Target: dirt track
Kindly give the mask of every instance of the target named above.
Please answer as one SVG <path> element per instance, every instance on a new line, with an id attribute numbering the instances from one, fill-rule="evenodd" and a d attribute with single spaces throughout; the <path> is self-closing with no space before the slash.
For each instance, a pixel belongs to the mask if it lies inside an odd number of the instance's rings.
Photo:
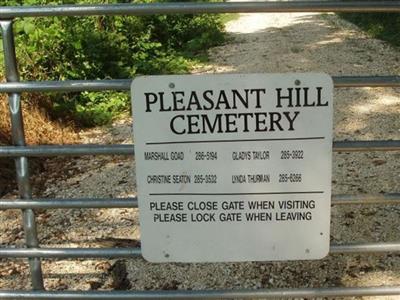
<path id="1" fill-rule="evenodd" d="M 46 287 L 53 289 L 95 289 L 99 288 L 166 289 L 261 288 L 284 287 L 392 285 L 400 285 L 400 255 L 384 255 L 332 255 L 322 261 L 281 263 L 182 264 L 149 264 L 140 259 L 113 261 L 88 260 L 84 261 L 45 261 L 44 267 Z M 211 61 L 208 65 L 199 67 L 195 73 L 207 73 L 306 72 L 310 71 L 325 72 L 331 75 L 379 75 L 398 74 L 400 70 L 400 52 L 381 42 L 367 37 L 356 28 L 339 19 L 334 15 L 304 13 L 300 14 L 243 14 L 240 18 L 229 23 L 226 27 L 232 38 L 229 44 L 210 50 Z M 64 247 L 94 246 L 103 247 L 137 245 L 140 235 L 136 209 L 99 209 L 83 210 L 75 209 L 41 212 L 38 217 L 41 245 Z M 400 90 L 376 88 L 336 89 L 335 94 L 335 140 L 354 139 L 400 139 Z M 131 159 L 102 157 L 98 158 L 84 158 L 70 162 L 66 167 L 70 175 L 61 181 L 50 179 L 42 197 L 121 197 L 131 195 L 135 193 L 134 163 Z M 396 152 L 387 154 L 372 152 L 355 154 L 339 153 L 334 154 L 333 194 L 388 193 L 400 190 L 400 154 Z M 362 206 L 333 207 L 332 217 L 331 240 L 335 243 L 355 242 L 400 241 L 400 208 L 393 206 Z M 0 270 L 0 288 L 29 288 L 25 261 L 1 261 Z M 86 142 L 132 142 L 130 120 L 117 122 L 112 128 L 96 129 L 83 134 Z M 13 245 L 21 246 L 23 242 L 19 211 L 0 212 L 0 240 L 2 246 Z"/>

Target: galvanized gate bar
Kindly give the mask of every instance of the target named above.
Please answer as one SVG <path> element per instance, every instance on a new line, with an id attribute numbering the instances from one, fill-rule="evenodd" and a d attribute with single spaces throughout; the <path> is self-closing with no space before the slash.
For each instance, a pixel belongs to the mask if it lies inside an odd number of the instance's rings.
<path id="1" fill-rule="evenodd" d="M 274 1 L 267 1 L 263 2 L 214 2 L 210 3 L 206 2 L 188 3 L 189 2 L 165 3 L 129 4 L 112 4 L 106 5 L 102 4 L 84 5 L 35 6 L 28 6 L 0 7 L 0 19 L 7 19 L 19 17 L 71 16 L 108 15 L 134 15 L 138 16 L 160 14 L 188 14 L 211 13 L 254 13 L 267 12 L 271 13 L 292 12 L 400 12 L 400 5 L 399 1 L 300 1 L 290 1 L 286 2 Z"/>
<path id="2" fill-rule="evenodd" d="M 32 146 L 19 147 L 7 146 L 0 146 L 0 157 L 16 157 L 21 156 L 37 157 L 64 156 L 70 156 L 93 155 L 134 155 L 134 144 L 115 144 L 111 145 L 81 144 L 76 145 L 54 145 Z M 400 140 L 399 143 L 400 146 Z"/>
<path id="3" fill-rule="evenodd" d="M 378 140 L 374 141 L 333 141 L 333 151 L 338 152 L 353 152 L 376 151 L 396 151 L 400 150 L 400 140 Z"/>
<path id="4" fill-rule="evenodd" d="M 360 244 L 356 243 L 352 244 L 330 245 L 330 254 L 340 254 L 344 253 L 348 254 L 365 253 L 371 253 L 394 252 L 400 252 L 400 242 L 398 243 L 366 243 Z"/>
<path id="5" fill-rule="evenodd" d="M 78 145 L 52 145 L 30 146 L 17 147 L 13 146 L 0 146 L 0 157 L 15 157 L 26 156 L 31 157 L 70 156 L 93 155 L 134 155 L 134 144 L 128 144 L 99 145 L 93 144 L 80 144 Z M 338 152 L 351 152 L 374 151 L 400 151 L 400 140 L 379 140 L 377 141 L 337 141 L 333 142 L 333 151 Z"/>
<path id="6" fill-rule="evenodd" d="M 19 82 L 19 76 L 17 68 L 12 21 L 0 21 L 2 35 L 4 56 L 5 73 L 7 81 Z M 11 123 L 11 129 L 12 141 L 16 148 L 25 146 L 25 138 L 21 107 L 20 94 L 12 93 L 9 96 L 9 103 Z M 31 186 L 29 179 L 29 167 L 27 157 L 19 157 L 15 159 L 16 172 L 19 194 L 22 199 L 28 199 L 32 198 Z M 33 210 L 29 209 L 22 210 L 23 218 L 23 224 L 25 235 L 25 239 L 27 247 L 38 247 L 38 242 L 35 216 Z M 38 258 L 29 259 L 33 289 L 43 289 L 43 281 L 41 263 Z"/>
<path id="7" fill-rule="evenodd" d="M 0 83 L 0 93 L 12 93 L 35 92 L 68 92 L 99 91 L 106 91 L 110 90 L 119 91 L 129 91 L 132 81 L 131 79 L 108 79 L 104 80 L 76 80 L 54 81 L 36 81 L 14 82 L 6 82 Z M 332 76 L 333 81 L 335 88 L 360 87 L 400 87 L 400 76 Z"/>
<path id="8" fill-rule="evenodd" d="M 104 91 L 108 90 L 123 91 L 129 91 L 133 79 L 116 79 L 112 80 L 76 80 L 54 81 L 29 81 L 14 83 L 0 83 L 0 92 L 68 92 L 91 91 Z M 388 82 L 392 82 L 390 79 Z M 396 79 L 394 82 L 396 85 Z"/>
<path id="9" fill-rule="evenodd" d="M 141 248 L 0 248 L 0 258 L 24 258 L 28 257 L 41 258 L 56 258 L 60 259 L 71 258 L 128 258 L 141 257 Z M 396 252 L 400 252 L 400 242 L 395 243 L 359 243 L 338 245 L 334 244 L 330 246 L 330 254 L 353 253 L 375 253 Z"/>
<path id="10" fill-rule="evenodd" d="M 76 208 L 134 208 L 138 207 L 137 197 L 131 197 L 129 198 L 77 198 L 67 199 L 63 198 L 53 199 L 41 198 L 43 199 L 22 200 L 0 199 L 0 210 L 13 209 L 23 209 L 27 208 L 46 209 Z M 400 195 L 399 198 L 400 201 Z"/>
<path id="11" fill-rule="evenodd" d="M 278 289 L 262 289 L 252 290 L 248 289 L 226 290 L 197 290 L 182 291 L 184 290 L 172 291 L 168 290 L 164 291 L 116 291 L 112 292 L 108 291 L 56 291 L 52 292 L 22 291 L 0 291 L 0 299 L 33 299 L 37 300 L 60 299 L 70 299 L 74 300 L 81 299 L 108 300 L 114 300 L 119 299 L 123 300 L 136 299 L 231 299 L 235 298 L 246 299 L 252 299 L 311 298 L 316 298 L 337 296 L 344 297 L 371 296 L 384 295 L 382 296 L 396 295 L 400 294 L 400 286 L 388 286 L 386 287 L 378 286 L 376 287 L 342 287 L 310 288 Z"/>
<path id="12" fill-rule="evenodd" d="M 45 258 L 56 258 L 60 259 L 73 258 L 133 258 L 142 256 L 140 248 L 0 248 L 0 258 L 22 258 L 26 257 Z"/>
<path id="13" fill-rule="evenodd" d="M 236 298 L 245 299 L 253 299 L 312 298 L 330 297 L 334 296 L 345 297 L 370 296 L 376 296 L 380 295 L 385 296 L 400 294 L 400 286 L 378 286 L 376 287 L 327 287 L 323 288 L 265 289 L 249 290 L 251 289 L 221 290 L 193 290 L 185 291 L 181 290 L 173 291 L 169 290 L 163 291 L 66 291 L 43 292 L 31 291 L 0 291 L 0 299 L 33 299 L 37 300 L 60 299 L 70 299 L 75 300 L 79 299 L 110 300 L 114 300 L 119 299 L 123 300 L 136 299 L 232 299 Z"/>
<path id="14" fill-rule="evenodd" d="M 331 201 L 332 204 L 334 205 L 367 204 L 400 204 L 400 193 L 388 193 L 390 194 L 368 195 L 333 195 Z M 0 206 L 1 208 L 1 201 Z"/>
<path id="15" fill-rule="evenodd" d="M 338 88 L 357 87 L 400 87 L 400 76 L 333 76 L 334 87 Z"/>
<path id="16" fill-rule="evenodd" d="M 0 83 L 0 92 L 10 93 L 13 92 L 69 92 L 92 91 L 104 91 L 108 90 L 123 91 L 129 91 L 132 80 L 130 79 L 116 79 L 114 80 L 77 80 L 55 81 L 42 81 L 12 82 Z M 400 87 L 400 76 L 332 76 L 335 88 L 362 87 Z"/>
<path id="17" fill-rule="evenodd" d="M 125 198 L 51 198 L 29 199 L 30 200 L 22 199 L 0 199 L 0 210 L 13 209 L 25 209 L 29 208 L 36 209 L 56 209 L 79 208 L 138 208 L 138 201 L 136 195 L 135 197 Z M 376 204 L 400 204 L 400 193 L 389 193 L 391 194 L 368 195 L 332 195 L 332 205 Z"/>

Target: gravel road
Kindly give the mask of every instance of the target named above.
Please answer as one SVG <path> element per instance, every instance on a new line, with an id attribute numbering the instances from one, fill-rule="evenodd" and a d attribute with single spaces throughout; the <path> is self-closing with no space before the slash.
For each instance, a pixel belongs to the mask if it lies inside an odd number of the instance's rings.
<path id="1" fill-rule="evenodd" d="M 199 264 L 150 264 L 141 259 L 123 260 L 94 260 L 44 261 L 45 284 L 48 289 L 133 289 L 146 290 L 159 289 L 172 290 L 176 289 L 259 288 L 338 286 L 400 285 L 400 257 L 396 254 L 382 255 L 331 255 L 319 261 Z M 211 62 L 197 68 L 194 73 L 238 73 L 325 72 L 331 75 L 384 75 L 400 73 L 400 52 L 384 43 L 367 37 L 355 27 L 331 14 L 294 13 L 290 14 L 241 14 L 240 18 L 227 24 L 227 30 L 231 38 L 227 44 L 210 50 Z M 56 247 L 122 247 L 139 245 L 140 233 L 138 225 L 138 213 L 136 209 L 42 210 L 38 215 L 40 241 L 42 245 Z M 336 89 L 334 97 L 334 130 L 335 140 L 400 139 L 400 90 L 388 88 L 360 88 L 356 89 Z M 36 196 L 49 197 L 123 197 L 135 194 L 134 160 L 120 157 L 86 157 L 65 162 L 65 175 L 60 178 L 49 178 L 45 187 L 36 191 Z M 400 191 L 400 152 L 386 153 L 371 152 L 354 154 L 346 153 L 334 153 L 333 194 L 376 194 Z M 390 205 L 346 206 L 333 206 L 332 213 L 331 240 L 335 243 L 358 242 L 380 242 L 400 241 L 400 208 Z M 127 118 L 117 122 L 111 127 L 94 129 L 81 133 L 84 143 L 132 143 L 131 121 Z M 26 262 L 22 260 L 0 260 L 0 289 L 29 288 Z M 23 232 L 20 223 L 21 216 L 19 211 L 0 212 L 0 245 L 5 246 L 21 246 L 23 242 Z"/>

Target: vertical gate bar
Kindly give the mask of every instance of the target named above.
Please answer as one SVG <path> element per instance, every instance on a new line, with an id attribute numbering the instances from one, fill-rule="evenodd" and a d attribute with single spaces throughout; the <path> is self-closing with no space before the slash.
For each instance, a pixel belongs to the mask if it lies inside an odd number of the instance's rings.
<path id="1" fill-rule="evenodd" d="M 0 24 L 2 33 L 5 71 L 6 78 L 8 82 L 18 82 L 19 80 L 15 50 L 13 27 L 13 20 L 0 20 Z M 12 93 L 8 95 L 11 121 L 11 131 L 13 144 L 17 146 L 25 146 L 25 139 L 21 106 L 20 93 Z M 20 197 L 23 199 L 32 199 L 31 187 L 29 179 L 29 166 L 27 157 L 17 157 L 15 161 L 17 179 Z M 34 212 L 31 208 L 22 210 L 26 244 L 27 248 L 39 246 Z M 41 262 L 39 258 L 29 258 L 30 269 L 32 285 L 33 289 L 38 290 L 44 289 Z"/>

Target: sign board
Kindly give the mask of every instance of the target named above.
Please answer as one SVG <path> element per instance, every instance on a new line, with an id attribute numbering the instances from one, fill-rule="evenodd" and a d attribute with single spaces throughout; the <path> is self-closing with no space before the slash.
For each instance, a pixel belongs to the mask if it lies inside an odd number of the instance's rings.
<path id="1" fill-rule="evenodd" d="M 136 171 L 143 257 L 152 262 L 200 262 L 320 259 L 329 252 L 332 141 L 333 87 L 331 78 L 325 74 L 306 73 L 302 74 L 244 74 L 145 76 L 136 78 L 132 84 L 132 94 Z"/>

